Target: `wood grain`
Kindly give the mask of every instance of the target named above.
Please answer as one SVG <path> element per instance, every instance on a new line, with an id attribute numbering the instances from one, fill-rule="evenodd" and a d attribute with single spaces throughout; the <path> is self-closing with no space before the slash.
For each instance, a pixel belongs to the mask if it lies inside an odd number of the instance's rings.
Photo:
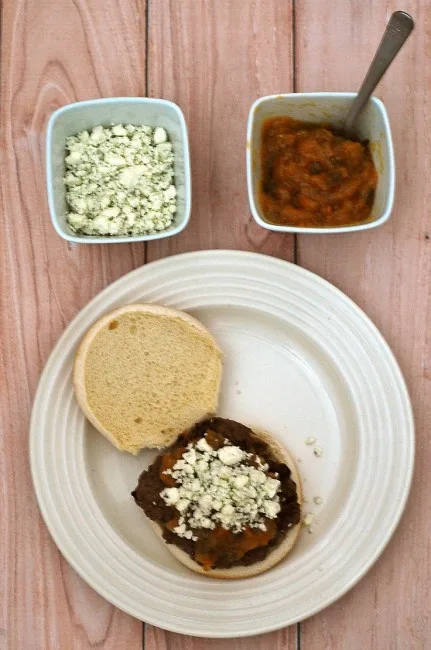
<path id="1" fill-rule="evenodd" d="M 149 260 L 189 250 L 216 248 L 254 250 L 288 259 L 293 259 L 293 237 L 278 236 L 257 226 L 250 215 L 246 190 L 245 156 L 246 126 L 249 108 L 255 99 L 262 95 L 292 90 L 292 3 L 278 0 L 232 2 L 228 0 L 158 0 L 149 4 L 149 95 L 174 100 L 183 110 L 188 124 L 191 152 L 193 201 L 191 224 L 180 236 L 148 244 Z"/>
<path id="2" fill-rule="evenodd" d="M 416 19 L 416 30 L 377 90 L 387 107 L 393 131 L 397 169 L 396 203 L 392 218 L 384 227 L 364 233 L 341 236 L 299 237 L 298 258 L 300 264 L 314 271 L 341 288 L 367 312 L 381 330 L 397 356 L 408 383 L 414 407 L 417 431 L 417 453 L 414 483 L 406 514 L 393 540 L 375 567 L 357 587 L 331 608 L 301 625 L 301 650 L 345 649 L 390 650 L 412 650 L 429 648 L 431 641 L 431 547 L 429 529 L 431 518 L 431 494 L 429 487 L 431 408 L 430 359 L 431 305 L 429 299 L 431 267 L 430 214 L 431 191 L 429 187 L 431 110 L 429 91 L 431 80 L 430 40 L 431 18 L 427 2 L 409 1 L 401 6 Z M 319 2 L 319 19 L 313 0 L 302 0 L 296 4 L 297 91 L 336 90 L 354 90 L 358 88 L 391 12 L 401 7 L 396 2 L 329 1 Z"/>
<path id="3" fill-rule="evenodd" d="M 144 246 L 92 246 L 70 247 L 56 235 L 50 222 L 45 195 L 44 158 L 44 135 L 47 118 L 54 109 L 69 102 L 100 96 L 144 94 L 145 90 L 145 2 L 118 3 L 112 0 L 55 0 L 6 0 L 3 5 L 2 26 L 1 144 L 2 170 L 1 184 L 2 216 L 0 267 L 1 352 L 0 393 L 1 412 L 0 463 L 1 550 L 0 555 L 0 647 L 15 650 L 71 650 L 101 647 L 116 650 L 134 650 L 142 647 L 142 625 L 107 603 L 82 582 L 59 553 L 41 520 L 33 492 L 27 458 L 28 427 L 31 404 L 40 372 L 59 334 L 82 306 L 106 284 L 144 261 Z"/>
<path id="4" fill-rule="evenodd" d="M 289 260 L 293 260 L 293 237 L 277 236 L 256 226 L 249 212 L 246 190 L 245 159 L 246 122 L 250 106 L 258 96 L 292 90 L 292 4 L 276 0 L 231 2 L 227 0 L 184 0 L 180 2 L 163 0 L 150 3 L 149 22 L 149 91 L 151 95 L 173 100 L 183 108 L 189 128 L 192 170 L 193 203 L 191 224 L 183 234 L 177 237 L 148 245 L 149 260 L 189 250 L 211 248 L 229 248 L 259 251 Z M 296 648 L 296 628 L 272 634 L 241 640 L 204 640 L 172 634 L 146 626 L 145 650 L 227 650 L 232 649 L 263 650 Z"/>
<path id="5" fill-rule="evenodd" d="M 146 626 L 145 650 L 262 650 L 290 650 L 296 647 L 296 630 L 293 626 L 285 629 L 278 632 L 240 639 L 202 639 L 176 634 L 168 633 L 158 628 Z"/>
<path id="6" fill-rule="evenodd" d="M 1 177 L 0 296 L 0 600 L 0 650 L 69 650 L 93 648 L 136 650 L 142 647 L 142 625 L 105 602 L 81 580 L 56 549 L 40 517 L 34 496 L 27 459 L 27 440 L 30 409 L 39 374 L 59 334 L 83 305 L 108 283 L 146 261 L 144 245 L 69 246 L 54 233 L 47 210 L 43 159 L 45 122 L 54 109 L 69 102 L 93 97 L 146 94 L 173 99 L 184 109 L 190 132 L 193 182 L 192 222 L 183 235 L 148 246 L 148 260 L 199 248 L 233 248 L 254 250 L 293 260 L 294 238 L 267 233 L 252 222 L 246 196 L 244 151 L 247 114 L 252 101 L 260 95 L 293 90 L 293 66 L 296 62 L 296 90 L 356 90 L 396 2 L 285 0 L 148 0 L 148 62 L 146 58 L 146 0 L 4 0 L 2 14 L 0 136 Z M 431 192 L 428 181 L 430 166 L 431 17 L 427 0 L 408 0 L 403 7 L 416 18 L 416 31 L 377 91 L 387 104 L 393 129 L 398 172 L 396 207 L 388 225 L 369 233 L 326 237 L 299 237 L 297 249 L 299 263 L 332 281 L 362 306 L 382 331 L 398 357 L 407 379 L 416 415 L 418 447 L 415 477 L 408 509 L 394 538 L 374 569 L 341 601 L 300 626 L 300 650 L 428 650 L 431 642 L 431 544 L 430 540 L 431 502 L 428 475 L 431 462 L 430 351 Z M 292 650 L 297 647 L 297 628 L 243 640 L 205 640 L 172 634 L 146 625 L 145 650 Z"/>

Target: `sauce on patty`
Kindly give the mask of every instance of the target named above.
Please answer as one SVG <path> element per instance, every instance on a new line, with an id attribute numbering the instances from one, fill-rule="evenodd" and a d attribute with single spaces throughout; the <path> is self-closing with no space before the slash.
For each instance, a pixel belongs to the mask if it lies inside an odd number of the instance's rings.
<path id="1" fill-rule="evenodd" d="M 263 123 L 261 156 L 262 178 L 259 196 L 260 207 L 267 221 L 274 224 L 304 227 L 325 227 L 350 225 L 366 221 L 370 217 L 378 178 L 367 141 L 361 142 L 347 139 L 329 126 L 300 121 L 287 117 L 273 117 Z"/>
<path id="2" fill-rule="evenodd" d="M 249 565 L 262 560 L 283 540 L 288 530 L 300 522 L 300 507 L 298 502 L 296 485 L 292 479 L 290 469 L 274 457 L 268 445 L 254 434 L 250 429 L 236 422 L 219 418 L 213 418 L 196 425 L 192 430 L 180 436 L 175 444 L 164 453 L 158 456 L 151 466 L 141 474 L 136 490 L 132 494 L 136 502 L 144 511 L 149 518 L 154 520 L 162 527 L 163 537 L 167 543 L 174 544 L 183 550 L 205 569 L 218 568 L 228 568 L 240 565 Z M 263 522 L 260 526 L 244 525 L 240 530 L 218 523 L 216 512 L 214 528 L 206 528 L 193 524 L 193 539 L 176 534 L 183 511 L 179 511 L 174 505 L 168 505 L 163 497 L 164 492 L 179 485 L 171 473 L 175 465 L 203 436 L 212 450 L 217 451 L 229 445 L 241 449 L 244 453 L 244 465 L 251 466 L 256 468 L 265 466 L 266 477 L 279 483 L 277 498 L 279 510 L 276 516 L 263 516 Z"/>

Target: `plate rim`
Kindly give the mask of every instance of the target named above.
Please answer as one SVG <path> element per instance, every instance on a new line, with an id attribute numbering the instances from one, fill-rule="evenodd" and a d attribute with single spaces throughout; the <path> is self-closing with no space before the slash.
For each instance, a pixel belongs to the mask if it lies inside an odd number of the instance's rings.
<path id="1" fill-rule="evenodd" d="M 348 304 L 371 328 L 374 337 L 378 339 L 385 352 L 404 399 L 404 407 L 407 427 L 406 432 L 410 454 L 406 462 L 405 471 L 407 479 L 401 496 L 393 510 L 392 521 L 381 538 L 375 552 L 371 554 L 358 572 L 331 597 L 326 599 L 319 607 L 314 607 L 301 617 L 295 617 L 295 622 L 288 622 L 281 625 L 277 622 L 266 624 L 249 632 L 245 630 L 225 633 L 219 630 L 212 633 L 181 629 L 167 621 L 162 628 L 169 631 L 204 638 L 240 638 L 277 630 L 308 618 L 328 607 L 350 590 L 369 570 L 384 551 L 399 524 L 409 496 L 413 476 L 415 456 L 415 432 L 413 411 L 409 393 L 404 377 L 395 356 L 383 335 L 370 318 L 351 298 L 327 280 L 308 270 L 291 262 L 253 251 L 221 250 L 205 250 L 182 253 L 150 262 L 130 271 L 105 287 L 80 309 L 64 330 L 51 351 L 39 379 L 33 402 L 30 423 L 29 446 L 31 476 L 39 508 L 48 531 L 61 553 L 82 579 L 106 600 L 131 616 L 136 617 L 136 613 L 130 608 L 109 597 L 96 581 L 88 577 L 64 546 L 60 537 L 51 522 L 51 518 L 47 511 L 38 477 L 36 460 L 37 436 L 34 432 L 36 428 L 36 417 L 42 401 L 44 384 L 49 377 L 53 360 L 71 331 L 90 310 L 98 307 L 98 303 L 104 301 L 105 297 L 115 292 L 117 287 L 128 279 L 159 266 L 169 265 L 173 260 L 203 258 L 214 256 L 220 258 L 233 256 L 239 259 L 256 259 L 281 269 L 288 267 L 297 274 L 324 286 Z M 146 618 L 145 622 L 161 627 L 160 621 L 154 622 Z"/>

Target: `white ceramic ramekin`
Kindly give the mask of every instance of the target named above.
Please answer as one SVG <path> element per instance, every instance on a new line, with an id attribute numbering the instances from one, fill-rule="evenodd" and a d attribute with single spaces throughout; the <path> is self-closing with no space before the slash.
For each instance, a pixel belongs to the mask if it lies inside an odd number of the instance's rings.
<path id="1" fill-rule="evenodd" d="M 48 201 L 51 218 L 55 229 L 62 238 L 77 243 L 118 243 L 144 241 L 159 239 L 177 234 L 185 228 L 190 218 L 191 202 L 191 179 L 187 128 L 183 113 L 179 107 L 172 102 L 163 99 L 126 97 L 100 99 L 78 102 L 64 106 L 54 112 L 49 119 L 46 138 L 46 170 Z M 165 127 L 173 144 L 175 158 L 174 167 L 177 196 L 177 210 L 172 228 L 152 234 L 133 236 L 100 236 L 78 235 L 71 230 L 66 221 L 67 209 L 63 179 L 65 171 L 65 142 L 67 137 L 100 125 L 108 126 L 114 123 L 155 126 Z"/>
<path id="2" fill-rule="evenodd" d="M 378 182 L 370 220 L 359 224 L 339 227 L 320 227 L 312 228 L 271 224 L 265 219 L 259 206 L 258 195 L 261 179 L 261 164 L 260 157 L 262 124 L 268 118 L 278 116 L 287 116 L 300 120 L 321 123 L 328 123 L 336 127 L 341 127 L 356 93 L 323 92 L 321 93 L 301 93 L 266 96 L 259 99 L 252 105 L 249 113 L 247 133 L 247 177 L 249 201 L 253 217 L 259 225 L 272 231 L 298 233 L 344 233 L 369 229 L 383 224 L 389 217 L 393 208 L 395 179 L 395 166 L 391 130 L 385 106 L 378 98 L 372 97 L 364 109 L 357 123 L 357 131 L 361 138 L 369 140 L 372 155 L 378 174 Z"/>

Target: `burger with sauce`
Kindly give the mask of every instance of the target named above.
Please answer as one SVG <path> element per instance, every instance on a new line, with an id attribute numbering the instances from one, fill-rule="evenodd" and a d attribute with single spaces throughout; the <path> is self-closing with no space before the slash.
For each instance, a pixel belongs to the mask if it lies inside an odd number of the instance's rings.
<path id="1" fill-rule="evenodd" d="M 222 367 L 222 353 L 210 332 L 198 321 L 184 312 L 153 304 L 133 304 L 121 307 L 105 315 L 90 328 L 77 350 L 73 378 L 76 398 L 87 418 L 117 449 L 136 455 L 143 448 L 164 449 L 148 469 L 144 470 L 132 495 L 170 551 L 186 566 L 204 575 L 220 578 L 240 578 L 256 575 L 276 564 L 291 550 L 297 538 L 300 525 L 301 486 L 296 469 L 286 450 L 266 433 L 256 431 L 236 422 L 216 417 Z"/>
<path id="2" fill-rule="evenodd" d="M 243 578 L 259 574 L 278 563 L 292 548 L 299 534 L 301 491 L 299 477 L 292 461 L 284 448 L 266 433 L 256 432 L 237 422 L 216 417 L 197 424 L 179 437 L 173 445 L 158 456 L 149 468 L 142 473 L 137 486 L 132 494 L 138 506 L 142 508 L 156 531 L 163 539 L 174 556 L 192 570 L 214 578 Z"/>

